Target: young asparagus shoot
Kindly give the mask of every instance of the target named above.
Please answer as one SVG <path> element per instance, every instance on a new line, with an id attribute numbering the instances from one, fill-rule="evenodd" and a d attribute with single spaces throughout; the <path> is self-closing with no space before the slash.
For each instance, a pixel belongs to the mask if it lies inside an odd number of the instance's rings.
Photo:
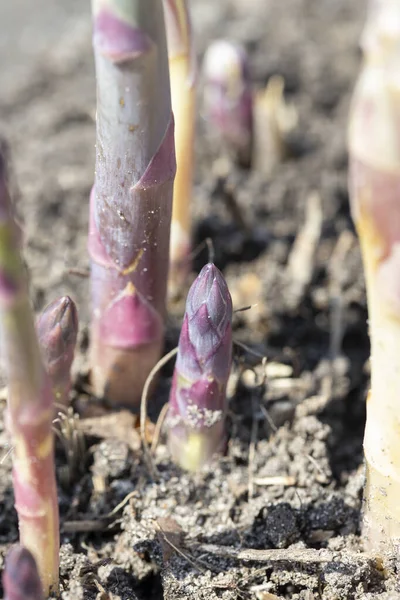
<path id="1" fill-rule="evenodd" d="M 18 515 L 21 544 L 31 551 L 37 563 L 45 596 L 58 590 L 59 546 L 59 530 L 58 505 L 55 474 L 52 425 L 54 402 L 50 382 L 42 363 L 34 325 L 34 320 L 28 297 L 24 266 L 20 255 L 18 234 L 13 217 L 7 186 L 5 163 L 0 155 L 0 316 L 1 352 L 8 385 L 8 416 L 13 446 L 13 482 L 16 508 Z"/>
<path id="2" fill-rule="evenodd" d="M 196 471 L 209 461 L 216 452 L 224 451 L 225 438 L 226 389 L 232 363 L 232 300 L 224 277 L 214 264 L 208 263 L 202 270 L 190 288 L 186 303 L 186 309 L 178 347 L 178 352 L 169 401 L 168 424 L 169 447 L 173 458 L 182 468 L 192 471 Z"/>
<path id="3" fill-rule="evenodd" d="M 254 125 L 254 137 L 252 165 L 258 172 L 268 176 L 287 155 L 286 136 L 297 126 L 298 116 L 296 108 L 291 104 L 286 102 L 284 94 L 285 81 L 281 75 L 272 75 L 265 88 L 258 91 L 254 97 L 253 117 Z"/>
<path id="4" fill-rule="evenodd" d="M 91 259 L 91 283 L 93 310 L 90 357 L 94 390 L 99 397 L 106 396 L 115 404 L 135 406 L 139 403 L 142 389 L 148 374 L 158 359 L 162 349 L 168 268 L 173 185 L 176 168 L 174 146 L 174 129 L 170 95 L 167 48 L 162 1 L 155 0 L 92 0 L 93 16 L 93 40 L 97 81 L 97 132 L 95 185 L 92 193 L 89 238 L 89 251 Z"/>
<path id="5" fill-rule="evenodd" d="M 179 295 L 183 284 L 190 270 L 190 249 L 191 219 L 190 210 L 192 190 L 194 134 L 195 126 L 195 85 L 196 73 L 192 34 L 188 4 L 187 0 L 163 0 L 166 25 L 169 59 L 169 65 L 171 84 L 171 96 L 175 125 L 175 142 L 177 169 L 174 185 L 173 204 L 171 228 L 170 253 L 169 296 L 174 297 Z"/>
<path id="6" fill-rule="evenodd" d="M 253 100 L 247 55 L 243 48 L 228 41 L 220 40 L 212 43 L 206 51 L 203 64 L 204 90 L 204 114 L 210 130 L 216 134 L 226 148 L 233 156 L 237 163 L 246 168 L 250 167 L 251 163 L 253 140 Z"/>
<path id="7" fill-rule="evenodd" d="M 50 378 L 56 403 L 66 408 L 69 404 L 69 396 L 71 385 L 71 367 L 74 355 L 78 331 L 78 318 L 76 306 L 69 296 L 64 296 L 54 301 L 45 308 L 37 320 L 36 328 L 45 368 Z"/>
<path id="8" fill-rule="evenodd" d="M 44 597 L 41 583 L 35 560 L 32 554 L 24 547 L 17 545 L 11 548 L 6 558 L 2 579 L 4 591 L 4 600 L 44 600 Z"/>
<path id="9" fill-rule="evenodd" d="M 366 471 L 363 532 L 366 546 L 374 550 L 400 550 L 400 446 L 399 441 L 400 421 L 400 242 L 400 131 L 398 126 L 400 117 L 399 93 L 400 89 L 398 74 L 400 66 L 400 3 L 375 1 L 370 6 L 370 13 L 362 40 L 364 60 L 353 98 L 349 126 L 349 142 L 350 164 L 349 185 L 352 213 L 359 235 L 366 279 L 371 347 L 371 388 L 367 403 L 367 419 L 364 440 Z"/>

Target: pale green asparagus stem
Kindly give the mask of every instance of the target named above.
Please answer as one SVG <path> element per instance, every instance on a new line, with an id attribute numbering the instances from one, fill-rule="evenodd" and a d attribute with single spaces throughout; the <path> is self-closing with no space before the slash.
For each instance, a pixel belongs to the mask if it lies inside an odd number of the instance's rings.
<path id="1" fill-rule="evenodd" d="M 54 462 L 52 423 L 54 404 L 50 383 L 42 364 L 34 326 L 33 316 L 28 298 L 24 267 L 20 256 L 18 235 L 12 215 L 10 201 L 7 189 L 4 160 L 0 155 L 0 309 L 1 351 L 8 382 L 8 406 L 10 426 L 14 448 L 13 457 L 13 479 L 16 508 L 18 515 L 21 544 L 31 551 L 37 563 L 45 595 L 58 591 L 59 541 L 58 506 Z"/>
<path id="2" fill-rule="evenodd" d="M 191 26 L 189 14 L 189 8 L 187 0 L 164 0 L 164 9 L 166 20 L 171 88 L 172 109 L 174 114 L 175 126 L 175 142 L 177 165 L 177 171 L 174 185 L 173 206 L 171 228 L 170 255 L 169 293 L 172 297 L 180 295 L 187 275 L 190 271 L 191 227 L 191 215 L 190 211 L 192 191 L 196 99 L 195 88 L 196 70 Z"/>

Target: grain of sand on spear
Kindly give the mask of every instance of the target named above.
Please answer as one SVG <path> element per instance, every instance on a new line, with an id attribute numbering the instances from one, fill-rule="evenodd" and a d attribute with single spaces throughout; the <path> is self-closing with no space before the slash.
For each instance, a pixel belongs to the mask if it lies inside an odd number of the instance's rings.
<path id="1" fill-rule="evenodd" d="M 371 346 L 371 389 L 367 404 L 367 420 L 364 441 L 364 448 L 367 471 L 364 505 L 363 533 L 367 547 L 376 550 L 400 550 L 400 295 L 400 86 L 399 82 L 400 62 L 400 3 L 385 0 L 371 2 L 369 16 L 362 40 L 364 61 L 353 99 L 349 128 L 350 175 L 349 179 L 352 213 L 359 234 L 366 278 Z"/>
<path id="2" fill-rule="evenodd" d="M 34 324 L 34 320 L 27 293 L 24 268 L 19 249 L 19 236 L 12 213 L 12 209 L 7 187 L 5 160 L 0 154 L 0 315 L 1 353 L 8 385 L 8 417 L 13 446 L 13 481 L 16 509 L 18 514 L 20 541 L 35 557 L 46 597 L 51 590 L 58 592 L 59 546 L 59 523 L 54 457 L 54 442 L 52 428 L 54 401 L 50 382 L 42 364 Z"/>
<path id="3" fill-rule="evenodd" d="M 89 251 L 91 259 L 91 283 L 93 310 L 90 357 L 94 390 L 99 397 L 106 396 L 112 403 L 133 406 L 139 403 L 142 389 L 149 372 L 159 359 L 163 342 L 165 302 L 168 273 L 173 184 L 175 175 L 174 128 L 171 107 L 167 49 L 162 0 L 93 0 L 93 38 L 97 83 L 97 128 L 95 185 L 92 193 L 89 238 Z"/>

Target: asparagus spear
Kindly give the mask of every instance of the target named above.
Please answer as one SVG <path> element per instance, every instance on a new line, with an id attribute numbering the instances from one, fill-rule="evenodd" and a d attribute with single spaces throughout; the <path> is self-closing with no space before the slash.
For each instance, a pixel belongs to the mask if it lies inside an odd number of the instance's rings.
<path id="1" fill-rule="evenodd" d="M 97 141 L 95 185 L 92 195 L 89 241 L 93 311 L 90 355 L 94 388 L 98 396 L 106 395 L 114 404 L 137 405 L 147 375 L 158 359 L 162 348 L 166 289 L 169 259 L 169 235 L 172 204 L 173 182 L 176 170 L 167 53 L 162 0 L 92 0 L 94 37 L 93 37 L 97 82 Z"/>
<path id="2" fill-rule="evenodd" d="M 225 438 L 226 388 L 231 367 L 232 353 L 232 300 L 223 274 L 210 262 L 204 267 L 191 287 L 187 298 L 185 315 L 179 341 L 178 352 L 169 402 L 168 424 L 169 446 L 174 460 L 184 468 L 193 471 L 197 470 L 211 459 L 216 452 L 223 450 Z"/>
<path id="3" fill-rule="evenodd" d="M 6 559 L 4 572 L 2 577 L 4 590 L 4 600 L 43 600 L 43 594 L 42 587 L 34 557 L 28 550 L 21 546 L 13 546 L 9 552 Z"/>
<path id="4" fill-rule="evenodd" d="M 43 311 L 37 321 L 36 328 L 45 368 L 51 380 L 54 396 L 57 403 L 63 406 L 69 406 L 69 394 L 71 386 L 71 377 L 70 372 L 76 344 L 78 329 L 78 317 L 75 304 L 67 295 L 49 304 Z"/>
<path id="5" fill-rule="evenodd" d="M 18 514 L 21 543 L 32 552 L 37 562 L 45 595 L 49 594 L 50 590 L 58 591 L 59 540 L 58 509 L 53 446 L 52 420 L 54 403 L 50 382 L 42 364 L 34 326 L 34 321 L 27 293 L 24 268 L 19 251 L 18 234 L 12 214 L 10 200 L 7 188 L 5 161 L 0 153 L 0 317 L 1 351 L 8 383 L 8 416 L 14 446 L 13 459 L 13 481 L 16 509 Z"/>
<path id="6" fill-rule="evenodd" d="M 349 183 L 352 213 L 359 234 L 366 278 L 371 346 L 371 389 L 367 404 L 367 420 L 364 441 L 364 448 L 367 471 L 364 505 L 364 523 L 363 532 L 367 545 L 372 549 L 400 549 L 400 446 L 399 442 L 400 420 L 399 402 L 400 398 L 400 140 L 399 121 L 400 117 L 398 72 L 400 67 L 399 41 L 400 37 L 400 3 L 385 1 L 371 2 L 369 17 L 363 38 L 364 61 L 353 99 L 349 127 L 350 174 Z"/>
<path id="7" fill-rule="evenodd" d="M 247 56 L 243 48 L 228 41 L 219 40 L 212 43 L 205 54 L 203 66 L 204 84 L 204 106 L 205 118 L 213 132 L 217 133 L 222 142 L 240 165 L 247 168 L 251 163 L 253 140 L 253 98 Z"/>
<path id="8" fill-rule="evenodd" d="M 194 133 L 195 121 L 195 63 L 192 34 L 189 11 L 187 0 L 164 0 L 164 9 L 166 24 L 168 47 L 172 106 L 175 122 L 175 141 L 177 164 L 177 171 L 174 186 L 173 206 L 171 228 L 169 292 L 173 296 L 179 295 L 179 291 L 190 269 L 190 236 L 191 222 L 190 209 L 192 190 Z"/>

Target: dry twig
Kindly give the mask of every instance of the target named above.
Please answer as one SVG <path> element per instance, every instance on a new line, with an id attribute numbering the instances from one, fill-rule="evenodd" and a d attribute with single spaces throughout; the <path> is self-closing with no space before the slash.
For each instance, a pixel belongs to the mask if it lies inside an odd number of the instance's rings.
<path id="1" fill-rule="evenodd" d="M 330 358 L 333 362 L 340 352 L 343 334 L 343 284 L 344 272 L 343 268 L 346 258 L 354 243 L 354 236 L 349 230 L 345 230 L 339 237 L 330 259 L 328 269 L 330 280 L 329 286 L 330 308 Z"/>
<path id="2" fill-rule="evenodd" d="M 151 446 L 151 453 L 154 454 L 158 445 L 160 438 L 162 429 L 168 410 L 168 402 L 162 408 L 158 417 L 154 431 Z"/>
<path id="3" fill-rule="evenodd" d="M 313 276 L 315 255 L 321 234 L 323 221 L 323 216 L 321 199 L 318 193 L 314 191 L 307 200 L 305 223 L 299 232 L 294 243 L 288 260 L 287 273 L 289 286 L 288 291 L 288 296 L 290 300 L 290 307 L 295 308 L 300 303 Z"/>
<path id="4" fill-rule="evenodd" d="M 178 351 L 178 347 L 176 347 L 159 360 L 150 372 L 144 386 L 141 399 L 140 412 L 140 432 L 143 451 L 146 464 L 152 477 L 156 480 L 158 479 L 157 469 L 152 458 L 152 455 L 147 441 L 146 434 L 147 410 L 147 403 L 150 387 L 157 373 L 168 361 L 176 355 Z"/>
<path id="5" fill-rule="evenodd" d="M 87 519 L 66 521 L 62 527 L 62 531 L 69 533 L 102 531 L 107 529 L 111 529 L 117 523 L 114 519 L 116 515 L 133 497 L 137 495 L 137 491 L 135 490 L 128 494 L 117 506 L 108 513 L 95 520 Z"/>
<path id="6" fill-rule="evenodd" d="M 305 564 L 314 564 L 323 563 L 342 562 L 342 554 L 326 549 L 300 548 L 272 549 L 261 550 L 259 549 L 243 549 L 213 544 L 203 544 L 195 542 L 191 542 L 189 547 L 203 554 L 211 554 L 215 556 L 242 561 L 249 561 L 263 563 L 290 562 L 291 563 L 295 562 Z M 371 561 L 374 557 L 368 554 L 353 552 L 347 552 L 343 556 L 352 560 L 364 561 Z"/>
<path id="7" fill-rule="evenodd" d="M 271 476 L 255 478 L 253 483 L 258 486 L 276 486 L 274 485 L 282 486 L 286 486 L 288 487 L 296 485 L 296 478 L 292 476 L 287 475 L 285 476 Z"/>

